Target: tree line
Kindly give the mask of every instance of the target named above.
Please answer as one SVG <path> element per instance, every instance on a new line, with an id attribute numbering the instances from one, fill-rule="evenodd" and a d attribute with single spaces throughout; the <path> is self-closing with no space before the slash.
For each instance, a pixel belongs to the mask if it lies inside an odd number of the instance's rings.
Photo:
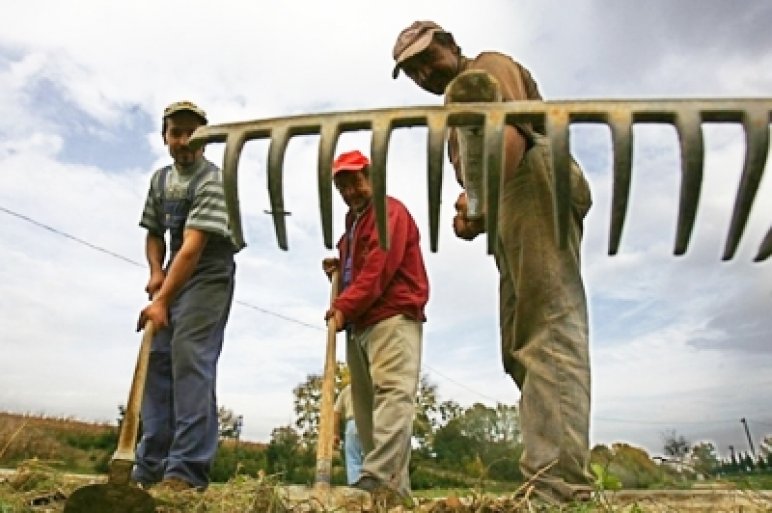
<path id="1" fill-rule="evenodd" d="M 512 484 L 523 480 L 517 465 L 522 449 L 518 410 L 515 405 L 499 404 L 490 407 L 479 403 L 464 407 L 451 400 L 441 401 L 434 385 L 423 375 L 419 383 L 414 420 L 410 474 L 413 488 L 462 487 L 512 488 Z M 663 434 L 663 458 L 651 458 L 643 449 L 623 443 L 595 446 L 591 453 L 591 466 L 597 485 L 606 488 L 640 488 L 676 486 L 693 479 L 737 476 L 772 475 L 772 434 L 760 443 L 758 453 L 734 452 L 729 457 L 720 458 L 713 442 L 690 443 L 686 438 L 672 431 Z M 243 418 L 224 406 L 219 409 L 220 447 L 211 473 L 213 481 L 225 482 L 237 475 L 252 476 L 270 475 L 285 483 L 312 484 L 314 477 L 322 376 L 311 374 L 293 389 L 294 423 L 273 428 L 268 444 L 242 441 Z M 113 425 L 92 425 L 7 415 L 0 418 L 0 465 L 13 466 L 31 457 L 48 461 L 67 472 L 104 473 L 117 442 L 118 429 Z M 336 452 L 333 459 L 333 485 L 345 484 L 345 471 L 340 453 Z M 339 363 L 336 375 L 336 392 L 340 391 L 349 379 L 345 365 Z M 124 410 L 119 406 L 118 424 L 123 421 Z"/>
<path id="2" fill-rule="evenodd" d="M 492 407 L 477 403 L 465 408 L 452 400 L 440 401 L 435 385 L 424 375 L 420 379 L 413 425 L 413 446 L 411 458 L 411 479 L 413 488 L 446 487 L 519 482 L 522 478 L 518 465 L 522 447 L 518 408 L 514 405 L 498 404 Z M 594 446 L 591 455 L 591 466 L 599 487 L 606 485 L 634 488 L 675 485 L 686 480 L 746 472 L 772 472 L 772 435 L 761 444 L 761 451 L 757 457 L 741 453 L 726 459 L 719 458 L 713 442 L 691 443 L 673 431 L 663 435 L 663 450 L 666 458 L 653 459 L 642 449 L 623 443 Z M 293 389 L 295 423 L 275 428 L 264 453 L 257 457 L 265 472 L 278 475 L 286 482 L 311 483 L 314 477 L 316 448 L 318 432 L 322 376 L 312 373 Z M 338 362 L 335 380 L 336 395 L 350 379 L 345 364 Z M 337 453 L 333 462 L 333 483 L 345 484 L 343 462 Z M 226 459 L 227 451 L 220 456 Z M 247 468 L 242 461 L 242 471 Z"/>

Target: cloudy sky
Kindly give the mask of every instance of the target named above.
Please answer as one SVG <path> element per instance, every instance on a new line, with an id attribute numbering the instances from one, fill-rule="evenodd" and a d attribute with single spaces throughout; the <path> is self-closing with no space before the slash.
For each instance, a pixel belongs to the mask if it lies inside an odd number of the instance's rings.
<path id="1" fill-rule="evenodd" d="M 485 1 L 476 3 L 450 1 L 328 2 L 71 2 L 27 0 L 4 7 L 0 51 L 0 409 L 112 422 L 126 397 L 139 339 L 133 328 L 145 300 L 144 231 L 137 226 L 151 171 L 170 161 L 159 134 L 161 109 L 174 100 L 191 99 L 207 110 L 213 123 L 325 111 L 440 103 L 405 79 L 391 80 L 391 48 L 397 33 L 415 19 L 433 19 L 452 32 L 467 56 L 494 49 L 512 55 L 531 70 L 547 99 L 768 97 L 772 88 L 772 3 L 760 0 L 737 4 L 720 1 Z M 713 440 L 724 454 L 729 446 L 748 448 L 740 418 L 746 417 L 755 442 L 772 430 L 772 319 L 772 267 L 751 261 L 772 219 L 772 180 L 767 172 L 737 255 L 731 262 L 720 261 L 744 154 L 743 132 L 736 125 L 706 125 L 705 185 L 691 245 L 685 256 L 673 256 L 679 175 L 677 139 L 672 126 L 636 126 L 631 209 L 618 256 L 608 256 L 610 161 L 608 129 L 597 125 L 574 126 L 571 148 L 588 173 L 596 202 L 587 220 L 583 259 L 592 317 L 593 443 L 629 442 L 660 454 L 663 433 L 672 429 L 692 440 Z M 239 169 L 247 248 L 238 255 L 237 290 L 218 375 L 220 403 L 244 416 L 244 437 L 267 442 L 273 428 L 293 422 L 291 388 L 322 368 L 325 333 L 322 317 L 330 293 L 319 262 L 331 253 L 323 246 L 316 194 L 316 136 L 291 141 L 284 170 L 290 251 L 280 251 L 274 238 L 265 183 L 266 142 L 248 143 Z M 425 330 L 424 371 L 442 396 L 462 404 L 515 402 L 519 396 L 500 366 L 497 318 L 497 273 L 481 239 L 470 244 L 454 238 L 449 227 L 457 188 L 450 176 L 445 180 L 439 253 L 429 253 L 423 129 L 396 131 L 389 156 L 388 191 L 408 204 L 422 229 L 432 291 Z M 337 149 L 369 148 L 369 133 L 344 134 Z M 335 233 L 341 232 L 344 206 L 336 197 Z M 220 163 L 223 147 L 212 145 L 206 155 Z"/>

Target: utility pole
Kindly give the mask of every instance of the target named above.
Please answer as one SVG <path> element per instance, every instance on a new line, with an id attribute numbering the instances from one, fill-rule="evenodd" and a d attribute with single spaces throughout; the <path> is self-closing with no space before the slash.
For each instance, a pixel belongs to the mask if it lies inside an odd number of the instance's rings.
<path id="1" fill-rule="evenodd" d="M 744 417 L 740 419 L 740 421 L 744 426 L 745 431 L 751 451 L 751 452 L 754 457 L 756 456 L 754 447 L 747 423 L 745 418 Z"/>

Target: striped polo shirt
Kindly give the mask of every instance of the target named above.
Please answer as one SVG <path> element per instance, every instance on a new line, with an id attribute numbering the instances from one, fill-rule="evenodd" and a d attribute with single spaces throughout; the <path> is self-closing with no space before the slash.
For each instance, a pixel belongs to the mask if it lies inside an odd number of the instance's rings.
<path id="1" fill-rule="evenodd" d="M 184 229 L 193 228 L 230 240 L 236 253 L 244 246 L 238 247 L 233 240 L 229 227 L 221 172 L 214 164 L 203 158 L 191 170 L 180 171 L 174 164 L 166 175 L 165 195 L 168 200 L 185 199 L 188 194 L 188 188 L 193 178 L 203 173 L 203 177 L 198 180 Z M 140 225 L 156 235 L 162 236 L 165 232 L 162 201 L 159 182 L 163 167 L 153 174 Z"/>

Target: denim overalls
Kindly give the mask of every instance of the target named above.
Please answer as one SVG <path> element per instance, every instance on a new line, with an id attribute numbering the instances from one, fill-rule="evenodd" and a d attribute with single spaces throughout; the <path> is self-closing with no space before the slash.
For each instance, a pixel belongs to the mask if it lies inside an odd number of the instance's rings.
<path id="1" fill-rule="evenodd" d="M 215 391 L 217 362 L 222 348 L 224 331 L 232 300 L 235 267 L 233 259 L 234 249 L 229 240 L 210 234 L 197 266 L 171 305 L 169 311 L 169 327 L 156 333 L 153 341 L 141 414 L 143 432 L 138 448 L 133 477 L 137 482 L 150 484 L 169 477 L 180 478 L 197 487 L 205 487 L 209 481 L 209 473 L 218 445 L 218 421 Z M 164 226 L 170 233 L 170 255 L 167 271 L 183 242 L 183 232 L 198 184 L 210 173 L 219 171 L 206 160 L 204 167 L 190 180 L 184 197 L 167 197 L 167 179 L 172 166 L 162 169 L 159 176 Z"/>

